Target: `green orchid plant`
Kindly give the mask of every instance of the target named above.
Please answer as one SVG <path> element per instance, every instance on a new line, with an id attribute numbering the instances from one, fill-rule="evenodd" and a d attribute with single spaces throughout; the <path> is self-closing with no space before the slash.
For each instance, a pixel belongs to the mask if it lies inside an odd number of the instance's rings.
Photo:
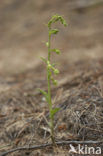
<path id="1" fill-rule="evenodd" d="M 55 14 L 57 15 L 52 16 L 52 17 L 49 21 L 47 25 L 48 29 L 48 42 L 46 42 L 46 45 L 48 49 L 48 58 L 46 59 L 42 57 L 41 58 L 46 65 L 47 75 L 48 91 L 46 92 L 40 89 L 38 90 L 44 95 L 49 107 L 49 117 L 50 121 L 48 122 L 49 124 L 51 136 L 51 140 L 53 144 L 55 143 L 54 128 L 54 118 L 55 114 L 59 111 L 59 108 L 54 108 L 53 105 L 51 95 L 51 82 L 55 85 L 57 85 L 57 79 L 56 81 L 53 77 L 53 74 L 57 75 L 58 73 L 59 75 L 59 71 L 55 66 L 56 64 L 55 63 L 51 63 L 51 55 L 54 51 L 56 54 L 60 54 L 60 50 L 58 49 L 52 49 L 51 46 L 51 37 L 52 35 L 56 35 L 59 31 L 58 29 L 52 29 L 52 24 L 56 23 L 57 22 L 61 22 L 59 23 L 63 24 L 66 28 L 67 24 L 63 17 L 59 15 Z"/>

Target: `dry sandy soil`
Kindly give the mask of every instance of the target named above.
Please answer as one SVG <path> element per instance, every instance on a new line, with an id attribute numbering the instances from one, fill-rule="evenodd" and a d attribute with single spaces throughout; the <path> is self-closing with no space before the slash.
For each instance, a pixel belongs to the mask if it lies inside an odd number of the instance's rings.
<path id="1" fill-rule="evenodd" d="M 0 3 L 0 153 L 19 147 L 25 146 L 30 147 L 34 145 L 38 145 L 50 142 L 50 134 L 46 120 L 48 120 L 48 107 L 42 95 L 37 90 L 38 87 L 47 91 L 47 87 L 45 67 L 39 57 L 42 56 L 47 57 L 47 50 L 44 43 L 47 39 L 47 29 L 45 25 L 50 17 L 52 15 L 56 13 L 64 15 L 69 27 L 64 28 L 58 24 L 56 25 L 60 30 L 58 36 L 53 38 L 52 43 L 53 47 L 60 48 L 62 52 L 60 56 L 53 55 L 53 59 L 59 63 L 60 73 L 58 77 L 58 87 L 52 87 L 52 97 L 56 106 L 60 107 L 60 111 L 55 115 L 55 133 L 56 141 L 60 141 L 77 140 L 81 141 L 86 140 L 103 141 L 103 1 L 101 0 L 100 3 L 96 4 L 87 3 L 79 3 L 80 0 L 51 0 L 53 1 L 41 0 L 37 1 L 33 0 L 1 0 Z M 69 145 L 67 146 L 50 147 L 39 150 L 26 150 L 18 151 L 8 154 L 11 156 L 55 156 L 73 156 L 73 153 L 69 155 Z M 98 145 L 103 149 L 103 143 Z M 90 146 L 97 147 L 96 143 Z"/>

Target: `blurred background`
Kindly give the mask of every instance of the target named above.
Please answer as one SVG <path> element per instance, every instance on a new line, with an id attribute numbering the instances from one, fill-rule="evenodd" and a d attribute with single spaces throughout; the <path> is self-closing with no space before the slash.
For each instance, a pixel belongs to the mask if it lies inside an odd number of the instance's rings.
<path id="1" fill-rule="evenodd" d="M 48 21 L 52 15 L 56 14 L 64 15 L 65 18 L 69 26 L 65 28 L 63 26 L 58 24 L 57 26 L 60 30 L 59 34 L 53 38 L 52 42 L 54 48 L 60 48 L 62 52 L 61 56 L 56 56 L 55 59 L 64 63 L 63 65 L 70 63 L 75 63 L 81 61 L 100 59 L 103 57 L 103 0 L 51 0 L 53 1 L 45 0 L 0 0 L 0 75 L 10 74 L 9 75 L 23 72 L 35 68 L 39 65 L 41 61 L 38 57 L 47 55 L 47 49 L 45 46 L 44 42 L 47 41 L 48 36 L 47 32 L 47 28 L 45 25 Z"/>

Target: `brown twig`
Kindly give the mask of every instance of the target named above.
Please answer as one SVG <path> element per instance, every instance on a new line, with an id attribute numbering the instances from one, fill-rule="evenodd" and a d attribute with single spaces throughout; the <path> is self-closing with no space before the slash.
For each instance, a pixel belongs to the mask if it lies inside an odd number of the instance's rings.
<path id="1" fill-rule="evenodd" d="M 30 147 L 20 147 L 12 149 L 6 152 L 0 154 L 0 156 L 5 156 L 11 153 L 16 151 L 27 150 L 31 150 L 44 149 L 42 148 L 53 146 L 53 144 L 51 143 L 47 143 L 45 144 L 37 145 Z M 103 143 L 103 141 L 59 141 L 61 142 L 56 142 L 56 145 L 60 146 L 64 145 L 75 144 L 96 144 Z"/>

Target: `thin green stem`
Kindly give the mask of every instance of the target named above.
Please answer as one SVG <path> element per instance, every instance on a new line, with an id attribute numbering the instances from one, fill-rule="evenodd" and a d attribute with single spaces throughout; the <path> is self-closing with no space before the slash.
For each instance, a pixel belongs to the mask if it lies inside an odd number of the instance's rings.
<path id="1" fill-rule="evenodd" d="M 48 41 L 48 61 L 50 61 L 50 54 L 51 42 L 51 34 L 49 34 Z M 50 32 L 50 29 L 49 30 Z"/>
<path id="2" fill-rule="evenodd" d="M 51 134 L 51 138 L 53 145 L 55 143 L 54 136 L 54 123 L 52 115 L 51 116 L 52 106 L 51 93 L 51 72 L 49 68 L 47 66 L 47 74 L 48 88 L 48 96 L 49 106 L 50 120 L 50 128 Z M 50 50 L 51 46 L 51 34 L 49 34 L 48 43 L 48 60 L 50 63 L 50 55 L 51 53 L 50 52 L 51 48 Z M 49 30 L 50 32 L 50 29 Z"/>

